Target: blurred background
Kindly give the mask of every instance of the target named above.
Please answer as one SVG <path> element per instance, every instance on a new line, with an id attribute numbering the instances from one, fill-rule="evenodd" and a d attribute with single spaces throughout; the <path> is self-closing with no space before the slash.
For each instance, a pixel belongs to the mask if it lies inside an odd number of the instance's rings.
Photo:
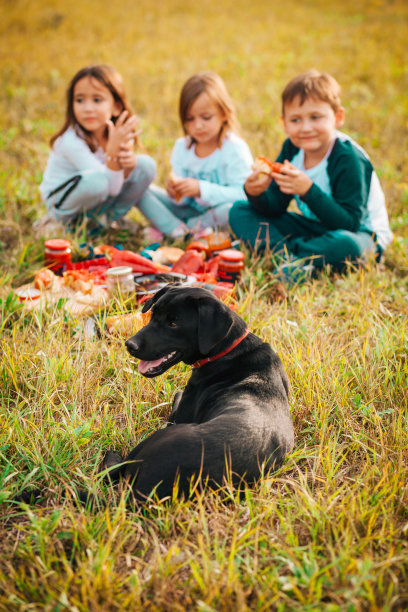
<path id="1" fill-rule="evenodd" d="M 206 69 L 217 71 L 224 79 L 237 107 L 242 131 L 254 154 L 277 155 L 284 134 L 280 123 L 280 93 L 286 82 L 299 72 L 313 67 L 333 74 L 341 84 L 346 115 L 344 130 L 356 139 L 370 154 L 385 189 L 394 230 L 405 230 L 408 218 L 407 149 L 408 103 L 407 95 L 408 75 L 407 29 L 408 5 L 405 1 L 357 0 L 300 2 L 296 0 L 202 0 L 198 2 L 183 0 L 163 0 L 155 3 L 150 0 L 121 0 L 118 4 L 102 0 L 84 0 L 75 4 L 65 0 L 1 0 L 0 64 L 1 68 L 0 106 L 0 219 L 12 220 L 28 230 L 33 220 L 45 212 L 38 195 L 38 186 L 49 152 L 48 139 L 62 125 L 65 109 L 65 90 L 73 74 L 83 66 L 93 63 L 110 63 L 121 73 L 134 110 L 142 119 L 144 147 L 157 160 L 160 183 L 168 171 L 170 154 L 174 140 L 182 134 L 177 113 L 178 96 L 184 81 L 195 72 Z"/>

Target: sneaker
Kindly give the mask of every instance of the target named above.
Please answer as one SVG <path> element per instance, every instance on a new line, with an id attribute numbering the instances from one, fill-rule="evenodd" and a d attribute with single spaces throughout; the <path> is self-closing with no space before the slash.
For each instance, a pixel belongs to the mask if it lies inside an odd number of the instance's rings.
<path id="1" fill-rule="evenodd" d="M 49 239 L 50 238 L 64 235 L 66 232 L 66 228 L 60 223 L 51 217 L 47 214 L 42 217 L 38 219 L 34 222 L 32 227 L 34 236 L 37 240 L 41 238 Z"/>
<path id="2" fill-rule="evenodd" d="M 211 227 L 208 227 L 198 230 L 194 233 L 193 234 L 193 238 L 194 240 L 198 240 L 204 238 L 204 239 L 215 232 L 215 230 Z"/>
<path id="3" fill-rule="evenodd" d="M 304 282 L 314 277 L 316 273 L 316 267 L 311 264 L 305 264 L 300 261 L 295 261 L 291 262 L 286 262 L 280 265 L 274 272 L 274 276 L 287 286 L 293 286 Z"/>
<path id="4" fill-rule="evenodd" d="M 140 227 L 138 223 L 127 217 L 122 217 L 110 223 L 109 229 L 115 231 L 125 231 L 134 236 L 138 233 Z"/>
<path id="5" fill-rule="evenodd" d="M 173 239 L 184 238 L 187 234 L 191 234 L 189 228 L 183 223 L 178 226 L 170 233 L 169 237 Z"/>
<path id="6" fill-rule="evenodd" d="M 162 232 L 156 228 L 152 226 L 148 226 L 143 229 L 143 236 L 144 240 L 148 242 L 149 244 L 159 242 L 160 244 L 163 240 L 164 236 Z"/>

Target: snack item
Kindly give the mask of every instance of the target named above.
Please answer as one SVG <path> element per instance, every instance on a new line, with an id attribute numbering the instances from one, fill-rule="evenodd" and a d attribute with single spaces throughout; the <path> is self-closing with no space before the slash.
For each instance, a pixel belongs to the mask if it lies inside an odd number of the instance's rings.
<path id="1" fill-rule="evenodd" d="M 54 281 L 55 275 L 50 269 L 44 268 L 39 271 L 35 276 L 34 281 L 34 287 L 39 290 L 44 290 L 50 288 Z"/>
<path id="2" fill-rule="evenodd" d="M 186 251 L 193 250 L 195 250 L 201 252 L 205 255 L 205 258 L 208 258 L 211 254 L 211 252 L 207 243 L 207 241 L 201 240 L 195 240 L 189 244 L 186 248 Z"/>
<path id="3" fill-rule="evenodd" d="M 63 273 L 63 285 L 72 289 L 75 291 L 79 291 L 85 294 L 90 294 L 94 285 L 94 279 L 92 273 L 91 273 L 84 269 L 80 269 L 76 270 L 68 270 Z"/>
<path id="4" fill-rule="evenodd" d="M 151 316 L 151 312 L 150 310 L 145 313 L 140 311 L 123 315 L 116 315 L 107 318 L 106 325 L 109 333 L 119 335 L 125 337 L 130 337 L 136 333 L 149 322 Z"/>
<path id="5" fill-rule="evenodd" d="M 21 302 L 25 301 L 29 301 L 37 299 L 41 296 L 41 293 L 39 289 L 28 287 L 24 288 L 22 288 L 15 291 L 15 293 L 18 297 Z"/>
<path id="6" fill-rule="evenodd" d="M 214 254 L 218 253 L 218 252 L 231 247 L 232 243 L 229 233 L 220 231 L 221 232 L 215 232 L 211 234 L 207 237 L 207 241 L 210 251 Z"/>
<path id="7" fill-rule="evenodd" d="M 121 250 L 109 245 L 102 245 L 100 249 L 110 260 L 111 267 L 130 266 L 134 273 L 149 274 L 156 273 L 163 270 L 164 266 L 160 264 L 156 264 L 149 259 L 129 250 Z"/>
<path id="8" fill-rule="evenodd" d="M 204 257 L 203 252 L 195 249 L 188 249 L 172 267 L 172 272 L 184 274 L 192 274 L 197 273 L 204 272 L 205 267 L 204 262 Z"/>
<path id="9" fill-rule="evenodd" d="M 152 258 L 155 264 L 156 263 L 168 265 L 171 265 L 178 261 L 184 253 L 182 249 L 174 247 L 163 246 L 159 248 L 152 252 Z"/>
<path id="10" fill-rule="evenodd" d="M 284 164 L 277 162 L 273 162 L 264 156 L 258 156 L 255 160 L 253 166 L 252 164 L 252 169 L 259 172 L 269 175 L 274 172 L 279 173 L 283 170 Z"/>
<path id="11" fill-rule="evenodd" d="M 170 179 L 173 185 L 173 187 L 176 193 L 175 198 L 176 202 L 179 204 L 182 198 L 181 194 L 178 193 L 176 189 L 176 185 L 179 180 L 179 176 L 178 178 L 172 171 L 169 176 Z"/>
<path id="12" fill-rule="evenodd" d="M 80 291 L 78 291 L 69 298 L 65 305 L 65 309 L 73 315 L 77 317 L 84 316 L 102 308 L 106 305 L 106 301 L 107 295 L 106 290 L 100 287 L 93 287 L 92 292 L 85 294 Z"/>

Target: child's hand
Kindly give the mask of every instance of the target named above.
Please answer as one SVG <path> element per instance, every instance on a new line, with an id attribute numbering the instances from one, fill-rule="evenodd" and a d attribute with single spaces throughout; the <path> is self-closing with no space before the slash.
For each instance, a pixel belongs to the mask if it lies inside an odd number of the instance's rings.
<path id="1" fill-rule="evenodd" d="M 199 180 L 192 178 L 180 178 L 177 182 L 176 187 L 177 193 L 182 197 L 192 197 L 190 198 L 199 197 L 201 194 Z"/>
<path id="2" fill-rule="evenodd" d="M 168 195 L 174 199 L 179 203 L 183 197 L 199 197 L 201 194 L 199 182 L 197 179 L 191 178 L 184 178 L 178 177 L 171 173 L 168 179 L 166 184 L 166 188 Z"/>
<path id="3" fill-rule="evenodd" d="M 272 181 L 272 177 L 262 172 L 256 171 L 249 175 L 246 181 L 244 186 L 246 191 L 248 195 L 253 196 L 257 196 L 263 193 L 270 185 Z"/>
<path id="4" fill-rule="evenodd" d="M 120 151 L 121 145 L 126 145 L 130 140 L 135 139 L 138 134 L 137 127 L 140 120 L 135 115 L 129 116 L 128 111 L 123 111 L 114 125 L 110 119 L 107 123 L 108 131 L 108 140 L 106 148 L 106 153 L 111 156 L 118 156 Z"/>
<path id="5" fill-rule="evenodd" d="M 133 149 L 133 139 L 127 143 L 120 146 L 120 151 L 118 156 L 118 160 L 120 165 L 122 169 L 127 170 L 132 170 L 136 167 L 137 163 L 137 158 Z"/>
<path id="6" fill-rule="evenodd" d="M 175 175 L 174 173 L 170 173 L 166 183 L 166 190 L 168 195 L 178 203 L 181 201 L 182 197 L 178 192 L 177 189 L 177 185 L 180 178 Z"/>
<path id="7" fill-rule="evenodd" d="M 272 176 L 279 187 L 281 192 L 287 194 L 302 196 L 309 190 L 313 183 L 313 181 L 303 172 L 286 160 L 285 161 L 284 167 L 280 173 L 273 173 Z"/>

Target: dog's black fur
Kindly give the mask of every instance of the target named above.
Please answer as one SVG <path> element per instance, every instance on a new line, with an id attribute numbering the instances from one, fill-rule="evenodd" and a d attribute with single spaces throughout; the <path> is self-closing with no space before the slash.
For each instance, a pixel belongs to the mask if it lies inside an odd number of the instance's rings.
<path id="1" fill-rule="evenodd" d="M 263 472 L 278 466 L 293 446 L 294 432 L 288 404 L 288 380 L 279 357 L 274 353 L 269 345 L 251 333 L 244 340 L 223 357 L 194 370 L 184 391 L 177 394 L 169 420 L 169 426 L 154 433 L 142 442 L 124 459 L 117 453 L 108 451 L 103 466 L 110 469 L 110 477 L 113 481 L 125 476 L 130 479 L 136 500 L 144 502 L 154 488 L 159 498 L 172 495 L 174 482 L 178 480 L 178 492 L 188 494 L 193 476 L 201 482 L 207 479 L 210 484 L 221 485 L 226 475 L 234 482 L 244 480 L 249 483 L 257 479 Z M 131 355 L 142 360 L 138 367 L 147 378 L 157 376 L 179 361 L 191 364 L 203 358 L 216 355 L 231 346 L 234 341 L 242 336 L 246 326 L 244 321 L 210 292 L 199 288 L 184 288 L 167 286 L 158 292 L 144 307 L 144 311 L 153 308 L 149 324 L 127 341 L 126 346 Z"/>

